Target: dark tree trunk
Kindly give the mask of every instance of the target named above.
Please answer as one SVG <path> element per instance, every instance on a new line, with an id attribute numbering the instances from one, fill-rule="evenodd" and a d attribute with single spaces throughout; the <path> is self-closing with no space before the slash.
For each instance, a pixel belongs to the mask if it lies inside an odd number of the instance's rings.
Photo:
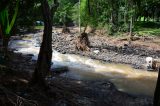
<path id="1" fill-rule="evenodd" d="M 158 16 L 156 21 L 159 22 L 159 18 Z"/>
<path id="2" fill-rule="evenodd" d="M 120 1 L 116 0 L 113 0 L 111 3 L 112 8 L 111 19 L 111 24 L 112 26 L 110 30 L 111 30 L 111 33 L 117 32 L 118 30 L 118 14 L 119 16 L 118 12 L 119 8 L 118 2 Z"/>
<path id="3" fill-rule="evenodd" d="M 2 51 L 3 48 L 3 44 L 2 33 L 1 24 L 0 27 L 0 53 L 2 56 L 3 52 L 2 54 L 3 50 Z"/>
<path id="4" fill-rule="evenodd" d="M 160 106 L 160 73 L 159 72 L 157 80 L 156 88 L 154 93 L 154 97 L 153 106 Z M 160 68 L 159 70 L 160 71 Z"/>
<path id="5" fill-rule="evenodd" d="M 62 29 L 62 33 L 70 33 L 70 30 L 64 22 L 64 24 Z"/>
<path id="6" fill-rule="evenodd" d="M 133 26 L 133 16 L 131 16 L 129 27 L 129 41 L 128 41 L 130 45 L 133 38 L 132 34 Z"/>
<path id="7" fill-rule="evenodd" d="M 6 60 L 8 57 L 8 48 L 9 36 L 4 36 L 3 33 L 1 25 L 0 26 L 0 39 L 2 39 L 3 43 L 2 41 L 3 45 L 2 44 L 3 48 L 3 53 Z"/>
<path id="8" fill-rule="evenodd" d="M 34 85 L 38 85 L 43 87 L 46 86 L 45 79 L 45 78 L 47 74 L 50 70 L 51 65 L 52 53 L 52 17 L 50 8 L 47 0 L 43 0 L 41 3 L 42 7 L 42 10 L 44 22 L 44 30 L 43 39 L 40 50 L 38 57 L 37 64 L 34 72 L 32 77 L 31 84 Z"/>
<path id="9" fill-rule="evenodd" d="M 144 21 L 143 19 L 144 23 L 146 21 L 146 17 L 144 15 Z"/>
<path id="10" fill-rule="evenodd" d="M 11 37 L 7 36 L 3 36 L 3 47 L 4 57 L 7 61 L 8 57 L 8 48 L 9 38 Z"/>
<path id="11" fill-rule="evenodd" d="M 0 39 L 2 39 L 2 32 L 1 23 L 0 26 Z"/>
<path id="12" fill-rule="evenodd" d="M 88 11 L 89 15 L 93 15 L 91 13 L 90 3 L 90 0 L 87 0 Z"/>

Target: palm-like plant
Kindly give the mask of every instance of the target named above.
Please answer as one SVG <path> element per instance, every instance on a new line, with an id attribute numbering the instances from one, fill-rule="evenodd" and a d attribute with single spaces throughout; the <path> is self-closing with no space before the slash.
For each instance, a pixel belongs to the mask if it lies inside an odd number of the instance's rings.
<path id="1" fill-rule="evenodd" d="M 9 12 L 8 5 L 7 3 L 5 7 L 0 9 L 0 26 L 1 34 L 3 35 L 1 35 L 3 39 L 3 43 L 5 56 L 7 55 L 8 47 L 8 41 L 10 36 L 11 30 L 12 29 L 16 19 L 18 13 L 19 1 L 21 0 L 17 0 L 16 3 L 16 4 L 13 16 L 10 22 L 9 17 Z M 1 5 L 2 3 L 3 2 L 0 3 Z"/>

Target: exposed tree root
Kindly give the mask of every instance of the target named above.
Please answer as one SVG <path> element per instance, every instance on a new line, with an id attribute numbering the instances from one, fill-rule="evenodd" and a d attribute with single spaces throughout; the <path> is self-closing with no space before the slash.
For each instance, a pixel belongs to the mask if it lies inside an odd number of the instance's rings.
<path id="1" fill-rule="evenodd" d="M 76 43 L 76 49 L 78 50 L 85 51 L 89 51 L 90 50 L 89 45 L 90 45 L 88 37 L 88 34 L 84 32 L 84 33 L 81 34 L 77 39 L 75 43 Z"/>
<path id="2" fill-rule="evenodd" d="M 62 30 L 62 33 L 70 33 L 70 29 L 68 27 L 64 26 Z"/>

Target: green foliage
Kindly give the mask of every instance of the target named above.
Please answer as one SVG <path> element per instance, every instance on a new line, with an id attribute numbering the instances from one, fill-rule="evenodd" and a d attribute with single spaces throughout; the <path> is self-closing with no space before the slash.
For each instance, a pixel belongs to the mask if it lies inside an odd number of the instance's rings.
<path id="1" fill-rule="evenodd" d="M 9 36 L 12 28 L 14 24 L 18 13 L 19 1 L 20 0 L 17 0 L 14 14 L 10 23 L 9 16 L 9 9 L 7 7 L 0 11 L 0 23 L 2 27 L 3 34 L 6 36 Z"/>
<path id="2" fill-rule="evenodd" d="M 83 26 L 89 25 L 90 27 L 97 28 L 106 28 L 107 32 L 110 34 L 112 34 L 120 32 L 128 32 L 129 30 L 131 20 L 132 18 L 133 24 L 132 26 L 134 31 L 138 31 L 137 30 L 140 25 L 141 27 L 151 26 L 154 28 L 159 28 L 159 26 L 154 27 L 155 23 L 153 24 L 145 24 L 147 22 L 156 21 L 157 21 L 158 24 L 160 20 L 160 1 L 158 0 L 80 0 L 80 4 L 78 0 L 59 0 L 59 5 L 58 9 L 55 14 L 53 21 L 54 25 L 64 25 L 70 23 L 79 24 L 79 18 L 80 20 L 80 25 Z M 33 26 L 35 21 L 42 21 L 40 0 L 21 0 L 20 2 L 20 6 L 21 10 L 19 12 L 17 22 L 17 26 Z M 5 21 L 7 20 L 11 20 L 11 17 L 14 16 L 12 10 L 12 8 L 16 8 L 15 1 L 10 3 L 9 8 L 7 8 L 7 11 L 3 9 L 0 14 L 1 16 L 1 20 L 6 20 L 3 22 L 1 21 L 5 26 L 4 28 L 9 30 L 4 31 L 6 36 L 10 31 L 13 26 L 14 21 Z M 54 5 L 54 0 L 48 0 L 50 6 Z M 0 11 L 1 9 L 7 6 L 2 6 L 2 2 L 0 5 Z M 142 26 L 142 25 L 141 22 L 142 23 L 146 25 L 147 26 Z M 141 25 L 136 24 L 140 23 Z"/>
<path id="3" fill-rule="evenodd" d="M 73 10 L 75 2 L 74 0 L 59 0 L 59 4 L 60 2 L 58 9 L 55 14 L 54 19 L 53 17 L 54 23 L 55 24 L 66 24 L 72 21 Z"/>
<path id="4" fill-rule="evenodd" d="M 160 23 L 158 22 L 136 22 L 135 24 L 136 28 L 135 26 L 135 31 L 136 35 L 141 36 L 149 35 L 149 36 L 153 35 L 156 36 L 160 36 Z"/>
<path id="5" fill-rule="evenodd" d="M 102 27 L 107 26 L 107 31 L 108 29 L 109 34 L 113 34 L 117 32 L 128 32 L 130 28 L 130 24 L 132 20 L 132 30 L 136 30 L 136 22 L 143 17 L 145 21 L 149 21 L 160 20 L 160 11 L 158 11 L 160 8 L 160 1 L 158 0 L 153 0 L 155 1 L 149 0 L 107 0 L 81 0 L 80 8 L 80 12 L 81 18 L 80 16 L 82 26 L 90 25 L 92 27 Z"/>
<path id="6" fill-rule="evenodd" d="M 81 0 L 80 5 L 80 13 L 81 25 L 85 26 L 88 25 L 92 27 L 96 27 L 98 24 L 97 14 L 96 7 L 96 3 L 95 5 L 96 1 L 97 0 Z"/>
<path id="7" fill-rule="evenodd" d="M 79 3 L 75 3 L 72 10 L 71 9 L 72 15 L 72 17 L 71 15 L 72 19 L 77 26 L 79 23 L 79 17 L 80 19 L 79 14 L 80 10 L 79 9 Z"/>
<path id="8" fill-rule="evenodd" d="M 40 21 L 44 20 L 42 18 L 42 12 L 41 14 L 42 10 L 41 7 L 40 0 L 23 0 L 23 3 L 22 0 L 21 0 L 19 8 L 20 8 L 20 12 L 19 10 L 18 14 L 17 18 L 18 17 L 16 21 L 16 26 L 19 27 L 28 28 L 29 26 L 33 26 L 36 21 Z"/>
<path id="9" fill-rule="evenodd" d="M 80 3 L 80 11 L 79 9 L 80 13 L 80 17 L 82 25 L 87 26 L 83 24 L 87 24 L 87 23 L 89 20 L 89 14 L 87 10 L 87 0 L 81 0 Z M 87 19 L 88 19 L 88 20 L 87 21 Z"/>

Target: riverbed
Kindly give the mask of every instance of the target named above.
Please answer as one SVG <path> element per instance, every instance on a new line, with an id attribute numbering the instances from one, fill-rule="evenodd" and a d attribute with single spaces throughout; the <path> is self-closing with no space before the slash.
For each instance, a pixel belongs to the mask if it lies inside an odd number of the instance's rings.
<path id="1" fill-rule="evenodd" d="M 63 53 L 59 52 L 55 50 L 53 50 L 52 65 L 52 69 L 56 67 L 68 67 L 69 71 L 65 73 L 64 72 L 61 76 L 68 78 L 79 80 L 88 81 L 103 81 L 108 80 L 112 82 L 117 88 L 120 91 L 128 93 L 133 95 L 148 96 L 153 97 L 157 76 L 157 72 L 151 72 L 141 69 L 136 69 L 129 65 L 117 63 L 111 63 L 93 59 L 89 57 L 77 55 L 78 54 L 73 54 Z M 37 60 L 38 55 L 40 46 L 41 38 L 42 33 L 37 33 L 35 34 L 28 34 L 20 37 L 16 37 L 12 38 L 12 39 L 9 45 L 10 45 L 10 49 L 14 50 L 15 53 L 21 53 L 24 55 L 32 55 L 31 61 L 33 61 Z M 53 36 L 57 36 L 59 35 L 54 35 L 56 33 L 54 33 L 53 32 Z M 53 49 L 55 45 L 53 43 Z M 99 54 L 94 54 L 97 55 Z"/>

